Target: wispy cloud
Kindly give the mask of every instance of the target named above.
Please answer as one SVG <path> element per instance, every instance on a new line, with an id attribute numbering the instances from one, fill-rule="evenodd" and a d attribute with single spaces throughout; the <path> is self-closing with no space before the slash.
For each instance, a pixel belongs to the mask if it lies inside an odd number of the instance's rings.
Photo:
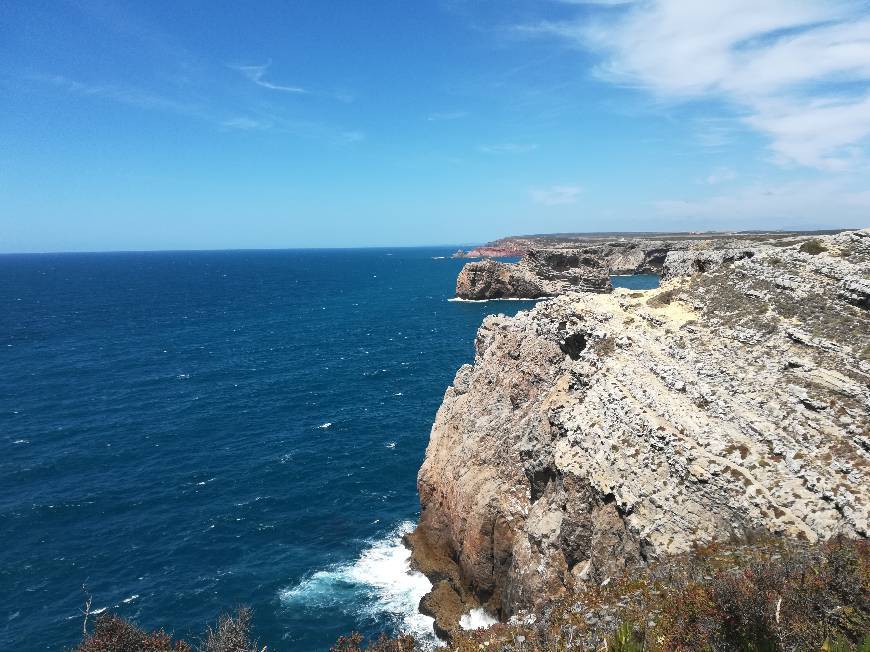
<path id="1" fill-rule="evenodd" d="M 183 115 L 200 118 L 205 117 L 205 112 L 199 105 L 180 101 L 135 87 L 106 84 L 85 83 L 60 75 L 31 75 L 29 79 L 38 82 L 55 86 L 75 95 L 97 97 L 143 109 L 167 111 Z"/>
<path id="2" fill-rule="evenodd" d="M 278 113 L 270 113 L 259 110 L 235 111 L 231 109 L 208 106 L 202 103 L 185 102 L 134 87 L 109 84 L 87 83 L 59 75 L 29 75 L 29 80 L 61 89 L 65 92 L 85 97 L 93 97 L 130 106 L 144 110 L 159 111 L 184 116 L 205 122 L 222 131 L 263 132 L 290 134 L 298 137 L 319 140 L 334 145 L 344 145 L 362 142 L 367 138 L 364 132 L 316 120 L 297 119 Z"/>
<path id="3" fill-rule="evenodd" d="M 274 124 L 270 121 L 266 121 L 242 116 L 225 120 L 221 122 L 221 127 L 228 130 L 253 131 L 270 129 Z"/>
<path id="4" fill-rule="evenodd" d="M 272 134 L 289 134 L 304 138 L 319 140 L 336 146 L 356 144 L 366 140 L 366 135 L 362 130 L 348 129 L 318 121 L 290 119 L 275 115 L 257 115 L 253 116 L 239 116 L 222 121 L 220 125 L 221 129 L 227 131 L 258 132 L 268 132 Z"/>
<path id="5" fill-rule="evenodd" d="M 730 0 L 726 2 L 698 2 L 694 0 L 649 0 L 602 13 L 594 20 L 585 19 L 572 22 L 545 22 L 521 27 L 525 33 L 556 36 L 604 56 L 594 73 L 603 80 L 644 89 L 667 101 L 717 99 L 737 109 L 740 119 L 769 138 L 777 161 L 832 170 L 848 168 L 859 158 L 870 132 L 870 19 L 861 0 Z"/>
<path id="6" fill-rule="evenodd" d="M 705 180 L 708 185 L 716 185 L 731 181 L 737 178 L 737 174 L 733 169 L 725 167 L 719 167 L 708 175 Z"/>
<path id="7" fill-rule="evenodd" d="M 309 94 L 308 90 L 299 86 L 279 84 L 266 80 L 265 77 L 268 70 L 271 65 L 271 60 L 265 64 L 259 65 L 229 65 L 230 68 L 239 72 L 252 82 L 264 88 L 277 91 L 299 94 Z"/>
<path id="8" fill-rule="evenodd" d="M 444 121 L 451 121 L 461 119 L 466 117 L 470 114 L 466 111 L 459 110 L 455 111 L 439 112 L 434 112 L 427 115 L 426 120 L 435 122 Z"/>
<path id="9" fill-rule="evenodd" d="M 575 185 L 555 185 L 547 188 L 534 188 L 530 190 L 530 196 L 533 201 L 542 205 L 551 206 L 572 204 L 576 202 L 578 197 L 583 191 L 582 187 Z"/>
<path id="10" fill-rule="evenodd" d="M 866 190 L 859 179 L 848 179 L 840 176 L 809 181 L 805 180 L 778 184 L 754 183 L 746 185 L 726 194 L 718 194 L 702 199 L 685 200 L 671 199 L 655 202 L 653 207 L 661 217 L 684 219 L 689 224 L 703 224 L 707 228 L 752 228 L 775 225 L 779 227 L 865 226 L 870 209 L 870 191 Z"/>
<path id="11" fill-rule="evenodd" d="M 482 145 L 478 146 L 478 151 L 489 154 L 519 154 L 531 152 L 538 148 L 538 144 L 528 143 L 501 143 L 497 144 Z"/>
<path id="12" fill-rule="evenodd" d="M 553 0 L 562 4 L 583 5 L 606 6 L 618 6 L 630 4 L 635 0 Z"/>

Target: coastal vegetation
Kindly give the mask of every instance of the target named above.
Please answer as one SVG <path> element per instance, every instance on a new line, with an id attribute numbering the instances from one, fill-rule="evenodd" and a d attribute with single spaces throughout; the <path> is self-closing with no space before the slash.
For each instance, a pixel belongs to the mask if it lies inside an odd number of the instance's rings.
<path id="1" fill-rule="evenodd" d="M 713 544 L 635 572 L 561 600 L 533 624 L 498 625 L 486 630 L 459 633 L 452 647 L 459 652 L 487 649 L 523 652 L 588 651 L 599 650 L 667 652 L 693 650 L 775 652 L 791 650 L 870 650 L 870 546 L 866 540 L 839 538 L 810 547 L 780 538 L 749 545 Z"/>
<path id="2" fill-rule="evenodd" d="M 783 652 L 793 650 L 836 652 L 870 652 L 870 541 L 840 537 L 813 546 L 778 537 L 740 544 L 712 544 L 625 574 L 606 583 L 560 598 L 537 619 L 519 615 L 510 622 L 472 631 L 457 630 L 445 649 L 451 652 L 476 652 L 495 650 L 502 652 L 620 652 L 723 651 Z M 264 652 L 250 636 L 251 612 L 243 607 L 233 616 L 224 615 L 199 643 L 176 640 L 162 630 L 146 632 L 116 615 L 102 613 L 75 652 Z M 384 635 L 367 642 L 360 633 L 352 633 L 337 640 L 330 652 L 419 652 L 426 649 L 406 633 L 391 638 Z"/>
<path id="3" fill-rule="evenodd" d="M 99 614 L 94 622 L 92 631 L 88 631 L 89 606 L 85 607 L 84 614 L 83 631 L 84 639 L 74 652 L 265 652 L 266 647 L 260 647 L 256 641 L 252 640 L 250 633 L 252 615 L 250 609 L 242 607 L 233 615 L 222 615 L 215 626 L 209 627 L 202 639 L 196 642 L 175 639 L 162 629 L 147 632 L 126 619 L 111 613 Z"/>

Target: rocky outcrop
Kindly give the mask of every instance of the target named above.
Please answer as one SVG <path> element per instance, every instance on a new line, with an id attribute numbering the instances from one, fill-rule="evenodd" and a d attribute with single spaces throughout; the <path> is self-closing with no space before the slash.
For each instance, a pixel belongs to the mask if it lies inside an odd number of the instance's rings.
<path id="1" fill-rule="evenodd" d="M 526 269 L 517 265 L 487 259 L 481 261 L 465 264 L 457 279 L 456 294 L 458 298 L 469 300 L 480 300 L 506 298 L 537 298 L 553 295 L 544 290 L 540 281 Z"/>
<path id="2" fill-rule="evenodd" d="M 554 295 L 572 291 L 601 292 L 609 292 L 613 289 L 609 278 L 610 268 L 595 249 L 543 249 L 531 251 L 516 265 L 520 268 L 527 270 L 535 277 L 541 280 L 542 285 L 548 294 Z"/>
<path id="3" fill-rule="evenodd" d="M 726 249 L 669 251 L 666 255 L 662 269 L 662 274 L 665 279 L 697 273 L 703 273 L 741 259 L 752 257 L 758 252 L 758 248 L 745 248 L 735 249 L 730 248 Z"/>
<path id="4" fill-rule="evenodd" d="M 803 253 L 822 251 L 818 238 L 766 238 L 757 234 L 746 234 L 739 237 L 684 237 L 669 239 L 620 238 L 607 240 L 591 238 L 580 242 L 583 246 L 561 246 L 529 249 L 518 263 L 486 261 L 468 264 L 461 273 L 457 285 L 457 297 L 469 299 L 512 298 L 532 298 L 530 287 L 539 287 L 537 297 L 554 296 L 572 291 L 610 292 L 610 274 L 659 274 L 667 278 L 705 272 L 766 251 L 791 246 L 803 246 Z M 856 279 L 841 289 L 856 301 L 863 301 L 862 279 Z M 860 248 L 860 242 L 843 241 L 843 246 Z M 830 237 L 827 245 L 836 248 L 835 238 Z M 521 247 L 524 241 L 520 240 L 509 246 Z M 496 245 L 491 251 L 502 250 Z M 841 234 L 838 238 L 852 238 Z"/>
<path id="5" fill-rule="evenodd" d="M 457 280 L 456 297 L 464 299 L 475 300 L 509 298 L 538 298 L 557 295 L 569 291 L 609 292 L 612 288 L 609 277 L 609 269 L 595 252 L 567 249 L 552 250 L 532 250 L 517 263 L 506 263 L 489 259 L 466 264 L 461 271 Z"/>
<path id="6" fill-rule="evenodd" d="M 460 368 L 438 412 L 418 480 L 422 516 L 410 540 L 418 566 L 436 583 L 438 595 L 427 602 L 443 634 L 449 633 L 458 612 L 481 604 L 503 619 L 525 612 L 537 613 L 562 593 L 605 583 L 618 572 L 716 540 L 738 540 L 763 532 L 814 541 L 839 533 L 866 538 L 870 532 L 870 330 L 864 288 L 870 276 L 870 231 L 821 237 L 824 252 L 809 254 L 795 246 L 756 248 L 750 256 L 736 256 L 673 278 L 652 292 L 566 293 L 512 318 L 489 316 L 477 332 L 475 363 Z M 439 614 L 437 604 L 451 605 Z"/>
<path id="7" fill-rule="evenodd" d="M 503 258 L 518 257 L 524 255 L 527 250 L 521 247 L 507 246 L 480 246 L 472 249 L 463 255 L 468 258 Z"/>

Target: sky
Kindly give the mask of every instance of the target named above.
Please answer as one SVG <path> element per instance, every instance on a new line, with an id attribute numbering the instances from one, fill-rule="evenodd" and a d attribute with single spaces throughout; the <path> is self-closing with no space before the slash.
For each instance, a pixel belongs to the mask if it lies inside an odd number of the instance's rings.
<path id="1" fill-rule="evenodd" d="M 509 235 L 558 232 L 870 227 L 870 1 L 860 0 L 314 0 L 241 2 L 185 0 L 0 0 L 0 252 L 385 246 L 478 243 Z"/>

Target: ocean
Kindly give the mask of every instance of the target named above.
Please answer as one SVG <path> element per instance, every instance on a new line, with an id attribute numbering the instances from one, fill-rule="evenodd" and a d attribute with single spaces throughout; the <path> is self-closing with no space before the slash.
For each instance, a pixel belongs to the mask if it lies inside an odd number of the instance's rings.
<path id="1" fill-rule="evenodd" d="M 353 629 L 368 635 L 405 629 L 432 643 L 430 620 L 415 611 L 429 581 L 408 571 L 408 553 L 399 541 L 419 514 L 415 483 L 436 409 L 458 366 L 473 359 L 474 333 L 485 314 L 512 314 L 534 304 L 524 301 L 477 303 L 449 302 L 463 260 L 450 259 L 451 248 L 11 255 L 0 256 L 0 630 L 0 649 L 63 650 L 80 641 L 85 595 L 92 595 L 92 611 L 113 610 L 147 628 L 162 627 L 180 637 L 196 637 L 222 613 L 244 604 L 253 608 L 254 634 L 272 651 L 320 651 Z M 656 277 L 613 277 L 615 285 L 651 287 Z"/>

